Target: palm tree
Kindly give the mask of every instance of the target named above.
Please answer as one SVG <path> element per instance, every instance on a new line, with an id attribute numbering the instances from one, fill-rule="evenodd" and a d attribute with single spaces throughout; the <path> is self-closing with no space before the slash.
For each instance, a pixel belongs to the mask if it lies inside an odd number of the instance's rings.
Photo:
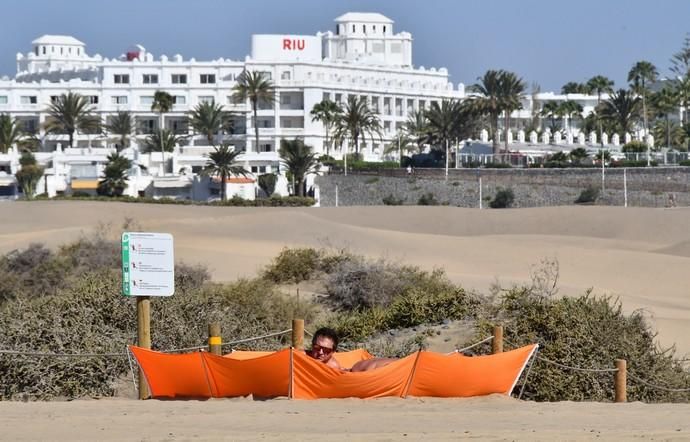
<path id="1" fill-rule="evenodd" d="M 223 145 L 219 146 L 214 146 L 214 151 L 207 155 L 209 159 L 203 171 L 203 174 L 220 176 L 220 193 L 221 201 L 226 201 L 226 181 L 229 176 L 236 175 L 247 176 L 248 172 L 243 167 L 236 164 L 237 157 L 242 153 L 233 149 L 231 150 L 228 145 Z"/>
<path id="2" fill-rule="evenodd" d="M 445 151 L 445 173 L 446 179 L 448 175 L 450 142 L 458 138 L 458 135 L 460 123 L 459 119 L 461 115 L 460 102 L 457 101 L 443 100 L 440 105 L 436 102 L 433 102 L 430 108 L 426 113 L 428 121 L 428 131 L 431 140 Z"/>
<path id="3" fill-rule="evenodd" d="M 651 63 L 647 61 L 638 61 L 631 69 L 628 74 L 628 80 L 636 93 L 642 96 L 643 116 L 643 125 L 645 136 L 647 135 L 648 127 L 646 101 L 646 97 L 648 93 L 647 82 L 652 82 L 656 81 L 658 73 L 656 67 Z"/>
<path id="4" fill-rule="evenodd" d="M 633 91 L 628 91 L 624 89 L 620 89 L 609 96 L 611 97 L 602 103 L 602 117 L 615 122 L 617 127 L 623 134 L 631 131 L 633 122 L 639 118 L 640 97 L 634 95 Z"/>
<path id="5" fill-rule="evenodd" d="M 214 146 L 214 138 L 221 130 L 230 128 L 231 121 L 229 113 L 224 111 L 223 106 L 214 102 L 201 102 L 190 113 L 189 120 L 192 127 L 198 133 L 205 135 L 209 146 Z"/>
<path id="6" fill-rule="evenodd" d="M 374 135 L 378 135 L 378 139 L 382 139 L 382 131 L 380 119 L 369 107 L 364 97 L 357 97 L 350 95 L 342 113 L 336 122 L 335 126 L 334 137 L 340 144 L 344 141 L 354 144 L 356 158 L 359 158 L 359 138 L 368 135 L 371 137 L 373 144 Z M 347 154 L 345 154 L 345 161 L 347 161 Z"/>
<path id="7" fill-rule="evenodd" d="M 109 123 L 104 128 L 110 133 L 118 136 L 119 143 L 116 147 L 118 152 L 123 149 L 129 147 L 129 140 L 134 128 L 134 119 L 131 113 L 127 111 L 119 111 L 116 115 L 111 118 Z"/>
<path id="8" fill-rule="evenodd" d="M 500 78 L 499 86 L 501 105 L 504 115 L 504 135 L 505 151 L 508 152 L 508 134 L 510 126 L 510 116 L 513 111 L 518 110 L 522 108 L 522 101 L 526 87 L 524 81 L 515 74 L 511 72 L 504 71 Z"/>
<path id="9" fill-rule="evenodd" d="M 308 174 L 318 172 L 319 166 L 316 156 L 312 151 L 312 147 L 305 144 L 303 140 L 299 139 L 289 140 L 281 139 L 281 145 L 279 151 L 280 156 L 282 161 L 293 178 L 293 194 L 295 193 L 299 196 L 303 196 L 303 181 Z"/>
<path id="10" fill-rule="evenodd" d="M 258 119 L 257 114 L 259 102 L 266 103 L 273 103 L 275 99 L 274 96 L 274 86 L 272 82 L 264 72 L 252 71 L 244 70 L 237 79 L 237 83 L 233 89 L 233 95 L 236 100 L 244 102 L 248 99 L 251 105 L 253 113 L 253 123 L 255 134 L 255 148 L 258 153 L 259 150 L 259 136 Z"/>
<path id="11" fill-rule="evenodd" d="M 666 141 L 665 145 L 670 148 L 671 144 L 671 133 L 670 114 L 678 107 L 679 99 L 677 92 L 671 87 L 663 87 L 663 88 L 651 96 L 651 106 L 657 116 L 665 118 L 665 137 Z"/>
<path id="12" fill-rule="evenodd" d="M 127 186 L 128 176 L 128 171 L 132 166 L 132 161 L 116 152 L 111 154 L 107 158 L 108 161 L 105 167 L 103 178 L 99 181 L 97 189 L 98 194 L 112 197 L 115 196 L 121 196 Z"/>
<path id="13" fill-rule="evenodd" d="M 558 106 L 558 113 L 564 117 L 568 117 L 568 119 L 572 119 L 576 117 L 581 117 L 583 110 L 582 106 L 578 103 L 572 100 L 566 100 L 568 101 L 561 102 Z M 570 133 L 570 126 L 566 127 L 566 132 Z"/>
<path id="14" fill-rule="evenodd" d="M 49 118 L 46 123 L 46 131 L 50 133 L 67 134 L 69 138 L 68 146 L 70 149 L 73 145 L 74 134 L 77 130 L 82 131 L 93 131 L 98 130 L 100 123 L 99 118 L 92 113 L 94 109 L 85 97 L 77 93 L 68 92 L 70 93 L 61 95 L 48 107 Z"/>
<path id="15" fill-rule="evenodd" d="M 20 170 L 16 172 L 15 176 L 19 184 L 26 199 L 32 199 L 38 183 L 43 176 L 44 170 L 37 162 L 35 157 L 31 152 L 25 151 L 22 155 L 19 161 L 21 166 Z"/>
<path id="16" fill-rule="evenodd" d="M 403 126 L 403 130 L 407 137 L 408 137 L 415 142 L 419 153 L 422 153 L 424 149 L 424 145 L 427 141 L 429 137 L 429 130 L 427 114 L 424 110 L 419 109 L 410 114 Z"/>
<path id="17" fill-rule="evenodd" d="M 561 91 L 562 94 L 589 94 L 591 91 L 587 85 L 582 83 L 574 82 L 569 82 L 562 86 Z"/>
<path id="18" fill-rule="evenodd" d="M 499 152 L 497 133 L 498 129 L 498 119 L 502 110 L 501 95 L 500 89 L 502 76 L 504 71 L 488 70 L 483 77 L 478 77 L 479 83 L 470 86 L 469 91 L 476 93 L 477 96 L 471 98 L 472 102 L 478 113 L 489 116 L 490 120 L 490 128 L 493 140 L 493 152 L 496 156 Z"/>
<path id="19" fill-rule="evenodd" d="M 158 129 L 159 136 L 161 156 L 161 162 L 163 163 L 164 159 L 163 132 L 165 131 L 164 126 L 164 114 L 172 110 L 174 102 L 174 98 L 168 92 L 157 90 L 154 94 L 153 102 L 151 106 L 151 110 L 159 113 L 160 122 L 159 123 L 159 131 Z M 165 172 L 165 168 L 163 165 L 163 172 Z"/>
<path id="20" fill-rule="evenodd" d="M 591 91 L 597 93 L 597 106 L 596 110 L 597 120 L 599 128 L 599 134 L 598 134 L 602 149 L 603 148 L 602 129 L 600 114 L 600 109 L 601 97 L 602 93 L 611 93 L 613 88 L 614 82 L 606 77 L 604 76 L 598 75 L 588 80 L 587 85 Z"/>
<path id="21" fill-rule="evenodd" d="M 7 153 L 12 146 L 20 142 L 24 136 L 23 132 L 20 128 L 16 119 L 7 114 L 0 114 L 0 153 Z"/>
<path id="22" fill-rule="evenodd" d="M 325 140 L 326 150 L 326 155 L 330 155 L 330 141 L 329 137 L 331 128 L 340 117 L 343 111 L 339 105 L 331 100 L 326 99 L 314 105 L 311 111 L 312 121 L 318 121 L 323 124 L 326 134 Z"/>
<path id="23" fill-rule="evenodd" d="M 400 157 L 399 160 L 401 168 L 402 166 L 402 152 L 410 153 L 418 150 L 418 145 L 403 131 L 399 131 L 396 135 L 394 140 L 385 147 L 383 151 L 384 155 L 389 155 L 394 153 L 398 153 Z"/>
<path id="24" fill-rule="evenodd" d="M 551 131 L 554 132 L 558 130 L 558 127 L 556 123 L 556 118 L 559 118 L 561 110 L 557 101 L 549 101 L 545 103 L 540 112 L 540 115 L 545 118 L 549 118 Z"/>
<path id="25" fill-rule="evenodd" d="M 158 149 L 162 152 L 172 152 L 177 145 L 187 137 L 175 134 L 171 129 L 159 129 L 147 137 L 144 142 L 144 153 L 150 153 L 157 149 Z"/>

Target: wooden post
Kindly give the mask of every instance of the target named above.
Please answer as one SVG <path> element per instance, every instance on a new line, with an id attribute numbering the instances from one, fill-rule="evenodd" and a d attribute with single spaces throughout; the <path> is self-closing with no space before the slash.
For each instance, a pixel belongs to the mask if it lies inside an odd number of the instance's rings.
<path id="1" fill-rule="evenodd" d="M 147 296 L 137 296 L 137 336 L 138 346 L 142 348 L 151 349 L 150 319 L 150 298 Z M 149 398 L 150 395 L 145 377 L 142 369 L 140 367 L 139 372 L 139 399 L 143 400 Z"/>
<path id="2" fill-rule="evenodd" d="M 296 349 L 300 350 L 304 349 L 304 319 L 292 319 L 292 347 Z"/>
<path id="3" fill-rule="evenodd" d="M 502 353 L 503 351 L 503 325 L 495 325 L 493 329 L 492 352 L 493 354 Z"/>
<path id="4" fill-rule="evenodd" d="M 626 360 L 622 359 L 616 359 L 615 363 L 617 370 L 615 374 L 615 403 L 622 403 L 627 402 L 627 393 L 626 389 L 627 381 L 627 364 Z"/>
<path id="5" fill-rule="evenodd" d="M 209 323 L 208 328 L 208 349 L 209 353 L 217 355 L 222 355 L 222 346 L 221 327 L 219 323 Z"/>

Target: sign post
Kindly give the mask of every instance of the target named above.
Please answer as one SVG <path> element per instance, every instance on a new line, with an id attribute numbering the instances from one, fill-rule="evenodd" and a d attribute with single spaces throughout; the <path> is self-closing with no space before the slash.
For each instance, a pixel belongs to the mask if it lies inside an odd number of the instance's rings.
<path id="1" fill-rule="evenodd" d="M 140 347 L 150 349 L 151 345 L 150 322 L 150 296 L 171 296 L 174 292 L 174 252 L 172 235 L 160 233 L 124 232 L 121 239 L 122 255 L 122 293 L 126 296 L 135 296 L 137 300 L 137 342 Z M 149 393 L 143 372 L 139 369 L 139 399 L 145 399 L 149 397 Z"/>

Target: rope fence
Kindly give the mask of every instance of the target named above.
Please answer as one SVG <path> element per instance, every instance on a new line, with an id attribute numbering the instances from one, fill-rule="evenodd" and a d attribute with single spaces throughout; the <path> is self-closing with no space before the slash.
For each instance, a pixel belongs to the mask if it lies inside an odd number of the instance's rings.
<path id="1" fill-rule="evenodd" d="M 628 370 L 625 360 L 616 360 L 617 368 L 602 368 L 582 367 L 564 364 L 547 358 L 535 351 L 529 362 L 519 394 L 518 399 L 522 398 L 527 382 L 535 361 L 540 361 L 565 370 L 588 373 L 613 373 L 616 377 L 616 402 L 625 402 L 625 386 L 628 377 L 633 381 L 653 389 L 669 392 L 678 393 L 690 392 L 690 388 L 671 388 L 667 386 L 658 385 L 641 378 Z M 222 343 L 220 336 L 220 327 L 217 323 L 209 327 L 209 344 L 205 345 L 165 350 L 160 351 L 164 353 L 175 353 L 208 349 L 211 353 L 222 354 L 220 348 L 284 335 L 292 332 L 293 347 L 298 348 L 298 344 L 303 342 L 303 335 L 314 336 L 314 334 L 305 329 L 298 330 L 292 328 L 257 336 L 250 337 Z M 128 348 L 122 353 L 65 353 L 25 351 L 0 349 L 0 355 L 46 358 L 86 358 L 93 357 L 114 358 L 127 357 L 134 384 L 135 392 L 138 391 L 134 373 L 137 365 Z M 465 347 L 458 349 L 451 353 L 462 353 L 486 343 L 492 340 L 492 353 L 499 353 L 503 351 L 503 342 L 514 348 L 518 346 L 503 338 L 503 326 L 494 326 L 494 334 Z M 678 361 L 684 363 L 689 359 L 682 359 Z M 296 337 L 294 333 L 301 334 L 301 337 Z M 539 344 L 539 348 L 544 348 L 544 344 Z M 617 391 L 622 388 L 622 392 Z"/>

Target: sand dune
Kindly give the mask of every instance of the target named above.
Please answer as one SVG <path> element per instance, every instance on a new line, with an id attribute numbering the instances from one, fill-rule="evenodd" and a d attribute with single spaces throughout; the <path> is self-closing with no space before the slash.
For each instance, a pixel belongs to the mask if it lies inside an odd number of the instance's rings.
<path id="1" fill-rule="evenodd" d="M 0 254 L 39 241 L 54 247 L 111 224 L 111 236 L 116 237 L 125 218 L 132 218 L 143 230 L 173 233 L 177 260 L 207 264 L 218 281 L 253 275 L 285 246 L 297 245 L 344 248 L 373 257 L 383 257 L 428 268 L 443 267 L 454 281 L 481 291 L 498 279 L 504 285 L 529 281 L 530 269 L 546 257 L 559 261 L 561 294 L 578 294 L 591 287 L 598 293 L 619 296 L 626 310 L 646 309 L 664 345 L 676 344 L 681 353 L 690 353 L 690 297 L 687 270 L 690 265 L 690 210 L 636 209 L 597 207 L 565 207 L 510 210 L 480 210 L 443 207 L 361 207 L 310 209 L 226 208 L 83 202 L 0 203 Z M 567 403 L 548 404 L 526 403 L 502 397 L 467 399 L 415 399 L 294 401 L 280 400 L 257 402 L 244 399 L 181 402 L 112 400 L 41 403 L 0 403 L 0 439 L 9 440 L 321 440 L 326 433 L 333 440 L 385 440 L 410 439 L 453 440 L 470 437 L 485 440 L 626 440 L 637 439 L 690 440 L 689 405 L 667 405 Z"/>
<path id="2" fill-rule="evenodd" d="M 626 310 L 645 309 L 658 331 L 661 344 L 667 346 L 675 343 L 680 353 L 690 353 L 690 299 L 686 271 L 690 264 L 690 210 L 605 207 L 557 207 L 507 210 L 483 210 L 440 207 L 250 208 L 227 208 L 111 203 L 54 201 L 29 203 L 18 202 L 0 204 L 0 254 L 41 241 L 55 247 L 109 224 L 115 238 L 125 218 L 133 219 L 143 230 L 169 232 L 176 238 L 176 259 L 209 265 L 214 279 L 225 280 L 254 275 L 284 247 L 297 245 L 342 248 L 373 257 L 382 257 L 428 268 L 443 267 L 451 279 L 471 289 L 485 290 L 497 280 L 504 285 L 529 282 L 531 269 L 545 258 L 559 260 L 561 294 L 578 294 L 591 287 L 597 293 L 620 297 Z"/>

